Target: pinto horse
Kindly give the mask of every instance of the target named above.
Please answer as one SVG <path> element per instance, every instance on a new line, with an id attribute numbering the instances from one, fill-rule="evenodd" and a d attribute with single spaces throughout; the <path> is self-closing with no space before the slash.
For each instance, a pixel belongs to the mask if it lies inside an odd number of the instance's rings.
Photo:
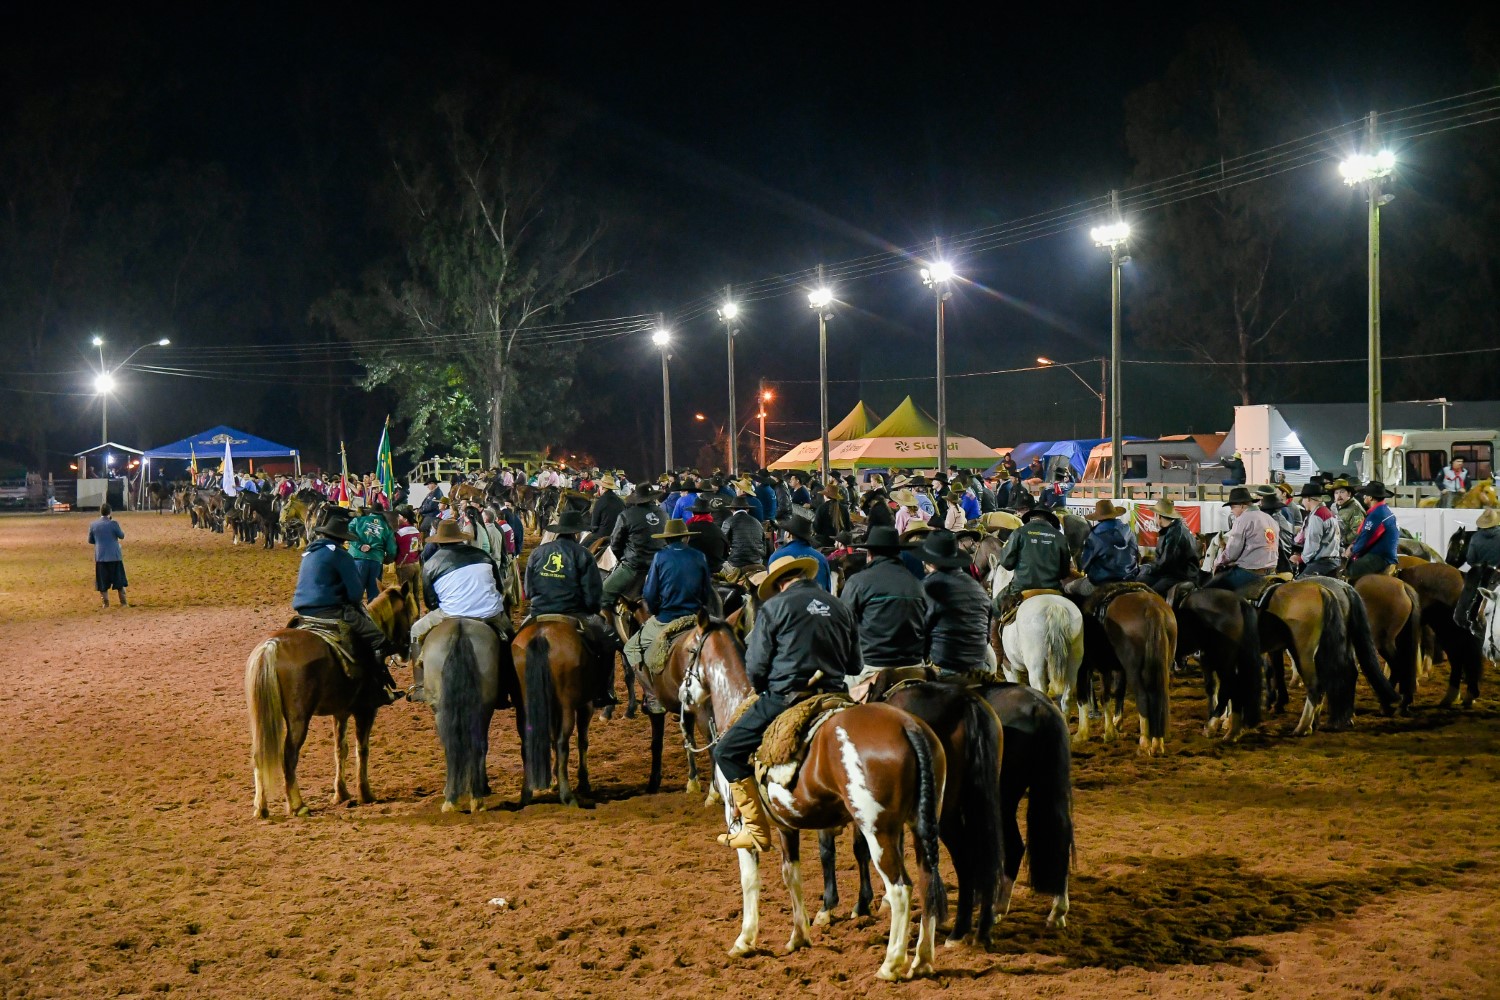
<path id="1" fill-rule="evenodd" d="M 550 787 L 555 777 L 562 804 L 592 808 L 587 761 L 589 723 L 593 713 L 592 701 L 604 666 L 588 645 L 578 623 L 571 616 L 544 615 L 526 622 L 512 639 L 511 648 L 518 688 L 516 719 L 521 740 L 524 774 L 520 805 L 528 805 L 534 793 Z M 568 777 L 569 746 L 576 730 L 579 757 L 576 792 Z"/>
<path id="2" fill-rule="evenodd" d="M 800 830 L 833 830 L 852 823 L 864 840 L 884 885 L 892 917 L 885 958 L 876 976 L 889 981 L 933 973 L 936 925 L 946 900 L 939 871 L 939 805 L 944 796 L 947 766 L 942 745 L 929 726 L 902 710 L 883 704 L 857 704 L 840 711 L 815 731 L 794 785 L 788 787 L 772 782 L 767 785 L 767 814 L 775 824 L 783 856 L 782 876 L 791 897 L 793 928 L 786 950 L 794 951 L 811 945 L 801 879 Z M 702 617 L 689 635 L 693 654 L 679 695 L 681 703 L 705 714 L 714 733 L 727 729 L 737 710 L 754 696 L 739 641 L 727 623 Z M 743 908 L 742 927 L 729 955 L 742 958 L 756 951 L 759 931 L 760 866 L 758 852 L 739 850 Z M 903 837 L 907 827 L 913 831 L 918 863 L 921 916 L 915 959 L 907 966 L 913 890 L 906 877 Z M 732 798 L 725 793 L 726 824 L 734 821 Z"/>
<path id="3" fill-rule="evenodd" d="M 1387 664 L 1394 686 L 1400 695 L 1400 710 L 1404 715 L 1410 708 L 1415 696 L 1421 656 L 1422 624 L 1419 597 L 1412 587 L 1395 577 L 1373 574 L 1360 578 L 1353 586 L 1364 603 L 1376 648 Z"/>
<path id="4" fill-rule="evenodd" d="M 1150 590 L 1129 590 L 1109 601 L 1102 619 L 1096 615 L 1084 615 L 1084 656 L 1077 689 L 1092 693 L 1092 673 L 1099 672 L 1104 687 L 1104 738 L 1106 742 L 1118 738 L 1117 719 L 1123 719 L 1127 683 L 1133 689 L 1140 723 L 1139 746 L 1151 756 L 1164 755 L 1170 708 L 1169 680 L 1177 646 L 1177 622 L 1167 601 Z"/>
<path id="5" fill-rule="evenodd" d="M 250 724 L 255 784 L 254 817 L 267 818 L 267 797 L 282 772 L 289 816 L 305 816 L 310 814 L 298 788 L 296 769 L 312 716 L 331 715 L 335 722 L 334 805 L 351 799 L 345 780 L 347 723 L 354 717 L 359 803 L 374 802 L 368 779 L 369 736 L 381 699 L 379 667 L 366 661 L 360 681 L 350 678 L 338 658 L 325 641 L 305 629 L 281 629 L 255 648 L 246 663 L 245 684 Z M 409 589 L 391 587 L 375 598 L 366 610 L 396 648 L 405 648 L 417 610 Z"/>

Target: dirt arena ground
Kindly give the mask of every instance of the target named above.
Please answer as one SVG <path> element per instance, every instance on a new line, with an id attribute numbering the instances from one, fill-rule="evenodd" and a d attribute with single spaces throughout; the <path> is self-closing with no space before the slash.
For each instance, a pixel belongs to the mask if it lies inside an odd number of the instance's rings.
<path id="1" fill-rule="evenodd" d="M 190 531 L 183 517 L 123 515 L 132 608 L 98 608 L 83 515 L 0 518 L 0 644 L 9 659 L 0 704 L 0 998 L 143 996 L 285 997 L 642 996 L 881 996 L 1500 997 L 1500 757 L 1500 722 L 1488 699 L 1468 714 L 1427 708 L 1414 719 L 1388 722 L 1370 714 L 1367 689 L 1355 732 L 1291 740 L 1285 718 L 1229 749 L 1201 737 L 1202 698 L 1186 680 L 1176 686 L 1169 757 L 1146 761 L 1130 745 L 1094 746 L 1075 757 L 1078 856 L 1068 929 L 1045 929 L 1048 901 L 1021 888 L 994 950 L 941 949 L 938 978 L 893 986 L 875 980 L 888 925 L 844 920 L 814 932 L 814 947 L 785 959 L 773 951 L 737 962 L 725 954 L 738 929 L 740 900 L 734 856 L 711 843 L 722 816 L 683 794 L 684 760 L 669 750 L 666 792 L 646 796 L 647 722 L 634 718 L 594 727 L 592 772 L 604 800 L 591 812 L 545 802 L 518 812 L 519 764 L 511 713 L 497 717 L 491 761 L 494 810 L 472 818 L 439 813 L 443 768 L 428 709 L 400 703 L 377 718 L 371 770 L 377 805 L 330 808 L 331 724 L 318 719 L 302 760 L 302 783 L 315 808 L 311 819 L 254 821 L 242 668 L 252 646 L 286 619 L 298 555 L 231 546 L 227 537 Z M 789 912 L 774 862 L 764 866 L 762 943 L 777 947 L 788 937 Z M 844 909 L 855 889 L 845 838 Z"/>

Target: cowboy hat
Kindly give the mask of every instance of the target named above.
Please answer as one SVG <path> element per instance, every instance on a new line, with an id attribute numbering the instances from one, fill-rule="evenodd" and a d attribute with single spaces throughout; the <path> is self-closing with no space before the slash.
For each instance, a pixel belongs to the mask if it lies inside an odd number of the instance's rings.
<path id="1" fill-rule="evenodd" d="M 934 530 L 923 542 L 917 552 L 922 561 L 939 568 L 951 568 L 967 566 L 972 563 L 972 556 L 958 547 L 958 535 L 945 530 Z"/>
<path id="2" fill-rule="evenodd" d="M 910 478 L 903 475 L 895 475 L 890 479 L 890 489 L 898 491 L 910 484 Z"/>
<path id="3" fill-rule="evenodd" d="M 988 531 L 992 531 L 1004 529 L 1013 530 L 1020 527 L 1024 520 L 1009 512 L 1003 511 L 991 511 L 982 514 L 979 520 L 982 527 Z"/>
<path id="4" fill-rule="evenodd" d="M 603 489 L 610 490 L 614 490 L 618 489 L 618 481 L 614 476 L 606 474 L 597 481 L 597 486 Z"/>
<path id="5" fill-rule="evenodd" d="M 775 523 L 776 528 L 785 532 L 796 538 L 806 541 L 811 539 L 813 532 L 813 524 L 811 520 L 795 514 L 778 519 Z"/>
<path id="6" fill-rule="evenodd" d="M 1115 507 L 1112 500 L 1105 499 L 1096 501 L 1094 513 L 1084 515 L 1087 520 L 1094 521 L 1101 521 L 1118 518 L 1129 513 L 1127 508 Z"/>
<path id="7" fill-rule="evenodd" d="M 741 492 L 747 494 L 753 494 L 755 489 L 755 483 L 747 476 L 743 476 L 734 481 L 734 486 Z"/>
<path id="8" fill-rule="evenodd" d="M 461 528 L 455 520 L 446 520 L 440 522 L 432 538 L 433 542 L 437 544 L 464 543 L 472 541 L 473 536 Z"/>
<path id="9" fill-rule="evenodd" d="M 350 515 L 347 510 L 333 505 L 329 505 L 324 507 L 317 524 L 313 530 L 318 534 L 331 538 L 347 541 L 358 541 L 357 537 L 350 532 L 348 527 Z"/>
<path id="10" fill-rule="evenodd" d="M 905 507 L 917 507 L 918 503 L 916 496 L 910 489 L 897 489 L 891 498 L 895 502 Z"/>
<path id="11" fill-rule="evenodd" d="M 913 489 L 920 488 L 926 488 L 929 484 L 926 478 L 920 475 L 914 475 L 907 480 L 905 485 Z"/>
<path id="12" fill-rule="evenodd" d="M 900 535 L 901 541 L 907 541 L 917 537 L 926 535 L 934 530 L 930 525 L 925 522 L 914 522 Z"/>
<path id="13" fill-rule="evenodd" d="M 557 522 L 547 525 L 544 530 L 559 535 L 577 534 L 588 530 L 588 526 L 581 512 L 573 510 L 565 510 L 559 514 Z"/>
<path id="14" fill-rule="evenodd" d="M 881 525 L 871 528 L 864 542 L 853 547 L 867 549 L 873 551 L 893 551 L 916 548 L 914 544 L 903 542 L 893 526 Z"/>
<path id="15" fill-rule="evenodd" d="M 663 533 L 652 534 L 653 539 L 671 540 L 690 537 L 692 533 L 688 530 L 684 521 L 676 518 L 669 519 Z"/>
<path id="16" fill-rule="evenodd" d="M 657 494 L 650 484 L 642 483 L 637 485 L 635 489 L 625 500 L 626 505 L 641 505 L 655 502 Z"/>
<path id="17" fill-rule="evenodd" d="M 773 561 L 766 571 L 750 576 L 750 583 L 756 587 L 757 595 L 761 601 L 767 600 L 776 593 L 776 589 L 781 580 L 794 573 L 804 578 L 811 578 L 817 573 L 819 566 L 818 561 L 809 556 L 784 556 Z"/>
<path id="18" fill-rule="evenodd" d="M 1035 507 L 1028 510 L 1021 516 L 1019 520 L 1021 524 L 1025 524 L 1034 518 L 1043 518 L 1050 522 L 1054 528 L 1061 530 L 1061 523 L 1055 512 L 1049 509 L 1040 507 Z"/>
<path id="19" fill-rule="evenodd" d="M 843 493 L 840 487 L 834 482 L 830 482 L 822 489 L 822 495 L 829 500 L 840 501 L 844 499 Z"/>
<path id="20" fill-rule="evenodd" d="M 1157 518 L 1170 520 L 1181 519 L 1183 515 L 1176 511 L 1174 501 L 1167 498 L 1162 498 L 1157 501 L 1152 509 Z"/>
<path id="21" fill-rule="evenodd" d="M 1500 509 L 1492 508 L 1487 508 L 1480 514 L 1476 523 L 1476 529 L 1486 529 L 1500 525 Z"/>
<path id="22" fill-rule="evenodd" d="M 1313 498 L 1321 500 L 1326 498 L 1327 494 L 1324 488 L 1312 482 L 1308 482 L 1302 486 L 1303 487 L 1298 495 L 1299 499 Z"/>
<path id="23" fill-rule="evenodd" d="M 1344 489 L 1352 494 L 1354 491 L 1354 487 L 1346 477 L 1339 477 L 1328 484 L 1328 489 L 1333 490 Z"/>
<path id="24" fill-rule="evenodd" d="M 1224 502 L 1223 506 L 1244 505 L 1253 505 L 1258 502 L 1258 498 L 1254 496 L 1246 486 L 1236 486 L 1231 489 L 1228 499 Z"/>
<path id="25" fill-rule="evenodd" d="M 693 513 L 698 514 L 711 514 L 714 509 L 711 497 L 703 493 L 699 493 L 690 508 Z"/>
<path id="26" fill-rule="evenodd" d="M 747 511 L 752 510 L 752 507 L 749 496 L 745 494 L 738 494 L 734 498 L 728 505 L 728 509 L 735 511 Z"/>
<path id="27" fill-rule="evenodd" d="M 1372 480 L 1360 488 L 1359 492 L 1370 497 L 1370 498 L 1379 500 L 1388 499 L 1390 495 L 1384 483 L 1377 480 Z"/>

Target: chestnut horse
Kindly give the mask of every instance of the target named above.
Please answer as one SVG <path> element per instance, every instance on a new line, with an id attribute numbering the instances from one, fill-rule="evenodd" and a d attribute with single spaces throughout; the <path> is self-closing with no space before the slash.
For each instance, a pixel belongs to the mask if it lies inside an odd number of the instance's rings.
<path id="1" fill-rule="evenodd" d="M 1450 664 L 1449 685 L 1439 707 L 1449 708 L 1459 697 L 1461 681 L 1465 688 L 1462 706 L 1468 709 L 1478 697 L 1483 660 L 1481 641 L 1453 619 L 1464 584 L 1463 573 L 1447 563 L 1430 563 L 1404 568 L 1398 573 L 1398 578 L 1411 586 L 1418 596 L 1422 623 L 1432 632 L 1437 644 L 1447 656 Z"/>
<path id="2" fill-rule="evenodd" d="M 660 790 L 665 720 L 666 713 L 677 714 L 687 760 L 688 779 L 684 790 L 689 794 L 700 794 L 702 790 L 694 746 L 697 728 L 697 715 L 691 706 L 684 707 L 678 694 L 695 647 L 688 640 L 696 633 L 691 630 L 675 636 L 664 667 L 659 673 L 652 675 L 647 671 L 627 675 L 627 686 L 631 688 L 631 702 L 634 703 L 634 681 L 651 692 L 666 712 L 660 713 L 647 713 L 651 727 L 651 757 L 648 790 L 651 794 Z"/>
<path id="3" fill-rule="evenodd" d="M 771 781 L 766 787 L 768 816 L 775 822 L 783 856 L 782 875 L 791 897 L 793 928 L 786 950 L 793 951 L 811 945 L 801 879 L 799 831 L 836 829 L 854 822 L 881 876 L 892 916 L 885 958 L 876 976 L 887 981 L 932 974 L 937 919 L 946 902 L 940 875 L 938 809 L 946 786 L 946 759 L 940 741 L 924 722 L 888 704 L 857 704 L 840 711 L 814 732 L 794 785 L 786 787 Z M 683 705 L 704 713 L 714 733 L 727 729 L 739 708 L 755 695 L 745 669 L 742 646 L 727 623 L 701 618 L 689 635 L 693 652 L 679 697 Z M 729 955 L 742 958 L 756 951 L 759 928 L 760 869 L 758 852 L 739 850 L 744 922 Z M 915 957 L 908 969 L 908 940 L 913 890 L 906 877 L 903 836 L 908 827 L 912 828 L 918 863 L 921 918 Z M 731 797 L 724 794 L 727 824 L 735 819 Z"/>
<path id="4" fill-rule="evenodd" d="M 1092 673 L 1098 672 L 1103 683 L 1105 702 L 1103 706 L 1106 742 L 1118 738 L 1117 719 L 1123 719 L 1127 682 L 1134 692 L 1140 724 L 1139 745 L 1151 756 L 1164 755 L 1169 716 L 1169 680 L 1177 643 L 1177 623 L 1170 606 L 1161 597 L 1148 589 L 1126 591 L 1108 602 L 1102 622 L 1096 614 L 1084 614 L 1084 657 L 1078 680 L 1078 691 L 1092 692 Z"/>
<path id="5" fill-rule="evenodd" d="M 550 788 L 555 776 L 562 804 L 592 808 L 587 762 L 589 724 L 593 713 L 592 701 L 605 668 L 588 646 L 578 624 L 571 616 L 545 615 L 525 622 L 512 641 L 511 647 L 520 700 L 516 702 L 517 729 L 521 738 L 524 773 L 521 806 L 528 805 L 534 792 Z M 576 729 L 579 757 L 576 793 L 568 777 L 569 745 Z"/>
<path id="6" fill-rule="evenodd" d="M 1401 696 L 1399 710 L 1406 715 L 1415 697 L 1421 654 L 1422 624 L 1419 597 L 1413 588 L 1396 577 L 1372 574 L 1360 578 L 1354 586 L 1364 603 L 1376 648 L 1387 664 L 1393 684 Z"/>
<path id="7" fill-rule="evenodd" d="M 369 735 L 381 701 L 381 671 L 366 651 L 361 680 L 353 680 L 325 641 L 305 629 L 280 629 L 254 649 L 246 662 L 245 685 L 250 721 L 255 786 L 254 815 L 259 819 L 268 817 L 266 800 L 281 771 L 289 816 L 309 815 L 298 786 L 296 774 L 300 752 L 312 716 L 331 715 L 335 722 L 334 805 L 351 799 L 345 782 L 347 722 L 354 717 L 359 803 L 373 802 L 368 780 Z M 373 600 L 366 610 L 396 648 L 407 647 L 411 625 L 418 614 L 409 588 L 388 588 Z"/>

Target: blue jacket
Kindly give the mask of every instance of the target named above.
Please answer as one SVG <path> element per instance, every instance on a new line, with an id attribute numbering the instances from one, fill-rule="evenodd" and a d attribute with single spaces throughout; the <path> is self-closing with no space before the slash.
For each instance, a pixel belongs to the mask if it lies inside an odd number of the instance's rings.
<path id="1" fill-rule="evenodd" d="M 971 493 L 965 491 L 959 495 L 959 504 L 964 512 L 966 520 L 970 521 L 977 520 L 981 515 L 981 507 L 979 499 Z"/>
<path id="2" fill-rule="evenodd" d="M 310 544 L 302 556 L 297 582 L 292 601 L 294 609 L 301 613 L 347 605 L 361 605 L 364 589 L 353 560 L 347 551 L 325 538 Z"/>
<path id="3" fill-rule="evenodd" d="M 758 484 L 755 488 L 754 493 L 762 508 L 762 520 L 775 520 L 778 515 L 778 505 L 775 490 L 767 484 Z"/>
<path id="4" fill-rule="evenodd" d="M 654 557 L 643 588 L 643 599 L 658 621 L 665 623 L 696 613 L 699 609 L 712 605 L 713 593 L 711 576 L 705 556 L 696 549 L 688 547 L 684 542 L 673 542 L 657 553 Z"/>
<path id="5" fill-rule="evenodd" d="M 122 561 L 122 553 L 119 541 L 125 537 L 123 530 L 118 522 L 101 516 L 91 524 L 88 534 L 88 541 L 95 546 L 94 555 L 96 562 Z"/>
<path id="6" fill-rule="evenodd" d="M 752 493 L 743 495 L 749 507 L 748 513 L 758 521 L 764 522 L 766 520 L 764 508 L 761 503 L 760 499 Z"/>
<path id="7" fill-rule="evenodd" d="M 1351 548 L 1351 555 L 1355 558 L 1372 553 L 1378 556 L 1386 563 L 1393 565 L 1398 562 L 1399 529 L 1394 513 L 1385 502 L 1375 502 L 1368 510 Z"/>
<path id="8" fill-rule="evenodd" d="M 682 492 L 676 502 L 671 508 L 670 518 L 683 520 L 685 522 L 691 519 L 692 515 L 691 510 L 697 499 L 699 493 L 695 490 Z"/>
<path id="9" fill-rule="evenodd" d="M 1100 521 L 1092 530 L 1085 544 L 1079 563 L 1091 583 L 1098 585 L 1110 582 L 1134 580 L 1139 570 L 1139 557 L 1136 539 L 1127 526 L 1119 518 Z"/>
<path id="10" fill-rule="evenodd" d="M 794 538 L 774 551 L 767 563 L 767 567 L 783 556 L 802 557 L 810 557 L 816 560 L 819 566 L 815 579 L 818 586 L 825 591 L 831 592 L 831 575 L 826 558 L 819 550 L 806 543 Z"/>

